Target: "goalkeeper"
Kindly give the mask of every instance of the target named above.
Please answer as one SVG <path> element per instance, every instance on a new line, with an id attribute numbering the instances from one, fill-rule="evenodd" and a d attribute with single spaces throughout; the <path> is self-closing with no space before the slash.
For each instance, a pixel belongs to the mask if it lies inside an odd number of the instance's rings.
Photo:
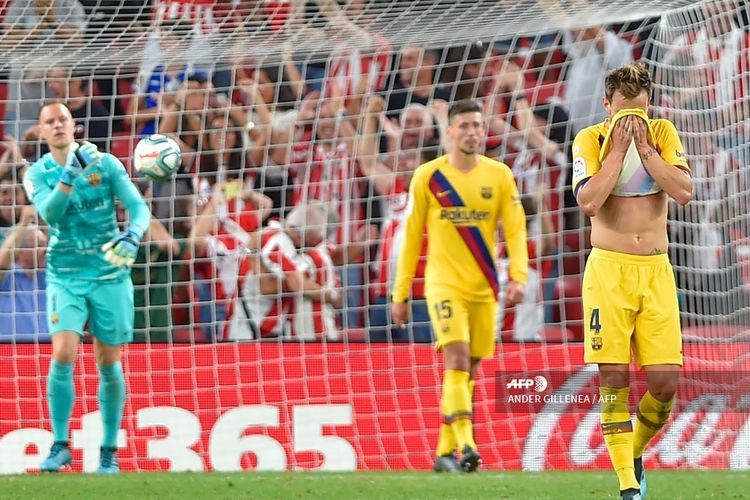
<path id="1" fill-rule="evenodd" d="M 139 242 L 150 221 L 150 212 L 120 161 L 110 154 L 99 152 L 92 143 L 74 143 L 75 124 L 68 108 L 62 103 L 52 102 L 43 104 L 39 112 L 40 134 L 51 150 L 30 167 L 24 177 L 24 186 L 37 211 L 50 227 L 47 278 L 47 319 L 52 339 L 52 357 L 47 382 L 47 396 L 54 441 L 49 456 L 41 465 L 41 471 L 56 472 L 71 462 L 68 444 L 68 427 L 74 401 L 73 369 L 86 321 L 94 338 L 95 355 L 100 377 L 98 396 L 103 424 L 103 438 L 98 473 L 108 474 L 120 472 L 116 454 L 117 438 L 125 401 L 125 386 L 121 363 L 121 344 L 132 341 L 134 316 L 133 291 L 130 270 L 137 253 Z M 131 221 L 126 231 L 119 233 L 116 217 L 115 196 L 126 207 Z"/>
<path id="2" fill-rule="evenodd" d="M 593 249 L 587 262 L 582 283 L 585 335 L 585 362 L 599 364 L 600 392 L 605 403 L 601 405 L 601 426 L 623 499 L 641 499 L 647 493 L 642 458 L 646 446 L 668 419 L 672 408 L 682 357 L 680 320 L 674 274 L 667 253 L 667 201 L 669 196 L 684 206 L 692 197 L 692 183 L 683 148 L 674 125 L 665 119 L 650 119 L 647 114 L 652 84 L 648 70 L 642 64 L 628 64 L 609 73 L 605 81 L 604 105 L 609 117 L 605 122 L 580 130 L 573 143 L 573 188 L 578 204 L 591 219 L 591 241 Z M 631 345 L 636 363 L 646 371 L 648 390 L 639 401 L 634 428 L 628 403 Z"/>

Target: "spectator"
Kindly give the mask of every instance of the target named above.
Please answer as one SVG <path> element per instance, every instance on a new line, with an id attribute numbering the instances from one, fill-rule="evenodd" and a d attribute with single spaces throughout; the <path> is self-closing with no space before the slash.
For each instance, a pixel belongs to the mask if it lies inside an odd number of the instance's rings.
<path id="1" fill-rule="evenodd" d="M 271 216 L 278 219 L 282 219 L 293 204 L 294 190 L 294 185 L 290 175 L 291 156 L 293 144 L 293 131 L 291 126 L 275 122 L 269 133 L 264 134 L 262 141 L 268 140 L 268 144 L 258 144 L 251 151 L 254 165 L 260 165 L 255 170 L 254 184 L 259 191 L 272 200 L 273 208 Z"/>
<path id="2" fill-rule="evenodd" d="M 156 342 L 167 342 L 171 340 L 170 335 L 172 324 L 172 291 L 184 264 L 183 257 L 187 241 L 183 238 L 173 238 L 164 225 L 159 220 L 152 218 L 148 230 L 144 235 L 131 274 L 135 290 L 134 300 L 135 308 L 134 337 L 135 341 Z M 151 189 L 146 187 L 144 198 L 147 202 L 151 202 Z"/>
<path id="3" fill-rule="evenodd" d="M 2 144 L 2 153 L 0 153 L 0 179 L 3 179 L 8 173 L 17 173 L 19 169 L 24 166 L 24 159 L 15 137 L 9 134 L 5 134 Z"/>
<path id="4" fill-rule="evenodd" d="M 194 252 L 192 248 L 187 244 L 183 246 L 182 242 L 187 240 L 193 228 L 196 217 L 196 197 L 193 192 L 192 184 L 187 175 L 181 175 L 176 178 L 173 184 L 165 182 L 175 194 L 159 200 L 152 198 L 152 212 L 165 226 L 169 236 L 180 244 L 181 260 L 191 259 Z M 197 319 L 193 306 L 194 298 L 192 285 L 194 278 L 193 267 L 184 262 L 173 263 L 171 280 L 172 290 L 172 321 L 175 326 L 196 325 Z M 154 182 L 154 187 L 161 185 Z"/>
<path id="5" fill-rule="evenodd" d="M 23 342 L 49 341 L 46 313 L 46 272 L 45 274 L 47 237 L 36 225 L 36 213 L 33 207 L 25 206 L 21 211 L 19 222 L 7 236 L 0 247 L 0 341 Z"/>
<path id="6" fill-rule="evenodd" d="M 85 10 L 88 19 L 85 32 L 86 42 L 92 42 L 107 52 L 142 52 L 147 38 L 150 21 L 152 0 L 79 0 Z M 127 97 L 120 95 L 119 84 L 129 82 L 131 78 L 121 76 L 121 70 L 126 73 L 132 71 L 130 67 L 118 68 L 108 64 L 104 64 L 94 68 L 91 75 L 97 89 L 100 102 L 110 117 L 113 129 L 121 131 L 126 113 Z"/>
<path id="7" fill-rule="evenodd" d="M 185 58 L 186 50 L 190 40 L 192 26 L 188 23 L 172 19 L 161 24 L 155 34 L 157 45 L 153 48 L 146 50 L 139 72 L 138 82 L 134 88 L 136 95 L 130 98 L 126 117 L 124 122 L 126 126 L 142 135 L 148 135 L 158 132 L 158 118 L 162 111 L 161 107 L 173 102 L 180 87 L 192 70 Z"/>
<path id="8" fill-rule="evenodd" d="M 741 8 L 734 0 L 711 0 L 700 7 L 706 20 L 699 28 L 690 31 L 679 37 L 666 53 L 663 66 L 678 74 L 671 95 L 675 105 L 685 104 L 687 110 L 696 111 L 682 124 L 695 129 L 695 123 L 711 123 L 713 130 L 721 131 L 717 141 L 743 164 L 750 164 L 750 149 L 747 138 L 750 133 L 750 46 L 750 35 L 745 21 L 741 19 Z"/>
<path id="9" fill-rule="evenodd" d="M 333 42 L 334 48 L 330 61 L 327 76 L 328 81 L 335 84 L 346 98 L 354 97 L 358 102 L 363 94 L 371 92 L 379 92 L 384 91 L 392 64 L 392 49 L 387 40 L 381 35 L 369 29 L 373 16 L 365 11 L 365 0 L 348 0 L 343 10 L 335 0 L 316 0 L 320 10 L 332 26 L 335 34 Z M 355 111 L 359 111 L 359 101 Z"/>
<path id="10" fill-rule="evenodd" d="M 204 75 L 198 73 L 189 75 L 176 94 L 170 97 L 165 104 L 164 112 L 160 119 L 158 130 L 160 134 L 170 135 L 180 143 L 183 156 L 183 165 L 192 173 L 200 175 L 200 155 L 205 148 L 203 141 L 204 135 L 208 125 L 215 115 L 218 106 L 216 96 L 212 86 Z M 214 182 L 214 178 L 208 173 L 210 183 Z"/>
<path id="11" fill-rule="evenodd" d="M 238 291 L 251 269 L 246 253 L 248 249 L 255 250 L 259 247 L 257 234 L 271 207 L 271 200 L 251 190 L 240 181 L 234 181 L 214 184 L 212 194 L 192 229 L 188 246 L 193 250 L 196 283 L 195 288 L 200 304 L 200 322 L 203 326 L 201 334 L 207 339 L 226 339 L 234 337 L 232 319 L 235 312 L 235 301 Z"/>
<path id="12" fill-rule="evenodd" d="M 112 133 L 111 117 L 107 110 L 93 97 L 91 90 L 91 75 L 85 77 L 84 73 L 67 70 L 61 67 L 54 67 L 48 73 L 47 87 L 54 98 L 63 101 L 71 112 L 72 117 L 82 129 L 81 133 L 77 134 L 78 138 L 87 140 L 95 144 L 100 149 L 109 149 L 108 143 Z"/>
<path id="13" fill-rule="evenodd" d="M 489 52 L 486 46 L 478 42 L 467 47 L 461 46 L 450 49 L 448 53 L 448 70 L 443 74 L 454 81 L 452 91 L 453 97 L 457 99 L 476 99 L 481 102 L 489 122 L 487 127 L 486 156 L 499 157 L 510 166 L 514 166 L 517 155 L 522 165 L 527 156 L 533 152 L 538 151 L 544 161 L 551 163 L 565 164 L 566 160 L 558 145 L 547 138 L 536 126 L 525 88 L 522 70 L 508 57 L 497 57 Z"/>
<path id="14" fill-rule="evenodd" d="M 39 125 L 35 124 L 27 128 L 20 142 L 20 149 L 21 155 L 26 162 L 33 163 L 49 151 L 49 148 L 45 141 L 41 140 Z"/>
<path id="15" fill-rule="evenodd" d="M 418 103 L 409 104 L 400 113 L 398 125 L 389 120 L 383 119 L 387 114 L 377 114 L 381 117 L 380 123 L 387 136 L 387 152 L 381 159 L 391 171 L 410 172 L 423 162 L 422 149 L 429 144 L 434 145 L 439 134 L 434 127 L 435 116 L 430 110 L 438 108 L 444 104 L 448 108 L 444 101 L 433 101 L 430 108 Z M 378 102 L 376 98 L 373 103 L 379 108 Z"/>
<path id="16" fill-rule="evenodd" d="M 216 172 L 201 172 L 201 154 L 205 148 L 204 139 L 206 126 L 215 115 L 216 99 L 210 82 L 201 74 L 189 75 L 177 93 L 171 96 L 159 125 L 159 133 L 170 135 L 180 144 L 182 152 L 182 164 L 175 181 L 155 182 L 153 188 L 155 206 L 159 220 L 172 217 L 172 202 L 175 197 L 184 196 L 194 193 L 198 195 L 198 203 L 202 206 L 207 202 L 211 192 L 211 186 L 216 180 Z"/>
<path id="17" fill-rule="evenodd" d="M 277 63 L 269 64 L 255 58 L 236 63 L 234 70 L 234 76 L 238 91 L 233 94 L 233 102 L 243 105 L 251 105 L 256 109 L 252 110 L 250 121 L 268 123 L 263 118 L 264 109 L 271 114 L 280 111 L 287 111 L 294 108 L 295 103 L 302 99 L 308 91 L 296 66 L 292 61 L 288 42 L 282 46 L 282 66 Z"/>
<path id="18" fill-rule="evenodd" d="M 249 12 L 247 2 L 204 0 L 160 0 L 155 3 L 153 17 L 155 24 L 165 24 L 178 20 L 190 26 L 190 43 L 187 49 L 188 61 L 195 70 L 215 77 L 217 85 L 223 90 L 230 85 L 228 57 L 225 50 L 216 50 L 216 45 L 234 36 L 235 32 L 242 29 L 242 23 Z M 157 51 L 158 39 L 152 39 L 146 51 Z"/>
<path id="19" fill-rule="evenodd" d="M 452 100 L 474 99 L 488 95 L 492 88 L 492 80 L 486 72 L 487 62 L 487 47 L 479 42 L 469 45 L 463 45 L 450 48 L 446 54 L 445 69 L 441 75 L 441 80 L 450 86 L 450 92 Z"/>
<path id="20" fill-rule="evenodd" d="M 562 151 L 562 146 L 553 141 L 541 131 L 537 124 L 526 92 L 523 71 L 509 58 L 492 58 L 492 64 L 485 65 L 484 70 L 490 73 L 483 78 L 490 78 L 478 90 L 489 89 L 483 96 L 486 113 L 490 116 L 490 129 L 487 149 L 498 151 L 498 140 L 506 148 L 505 161 L 512 163 L 514 168 L 519 169 L 511 154 L 506 154 L 509 150 L 522 157 L 529 152 L 539 154 L 540 163 L 564 165 L 568 162 Z M 507 133 L 507 143 L 501 137 Z"/>
<path id="21" fill-rule="evenodd" d="M 200 171 L 202 175 L 211 176 L 220 182 L 232 180 L 242 180 L 250 171 L 250 167 L 248 155 L 243 138 L 245 130 L 244 123 L 238 123 L 225 113 L 214 117 L 211 121 L 207 131 L 205 143 L 206 151 L 201 155 L 200 164 Z"/>
<path id="22" fill-rule="evenodd" d="M 21 215 L 21 207 L 28 205 L 26 194 L 19 181 L 20 176 L 15 169 L 11 169 L 0 177 L 0 243 L 3 240 L 7 232 L 14 226 Z"/>
<path id="23" fill-rule="evenodd" d="M 4 34 L 1 38 L 4 46 L 0 48 L 7 50 L 14 47 L 21 42 L 26 46 L 38 46 L 44 44 L 57 49 L 61 46 L 76 44 L 81 41 L 86 23 L 84 10 L 77 0 L 11 0 L 3 19 L 2 30 Z M 21 54 L 12 64 L 8 81 L 8 92 L 5 116 L 6 125 L 5 130 L 15 137 L 23 137 L 28 127 L 36 123 L 39 108 L 44 98 L 44 72 L 36 66 L 39 61 L 35 58 L 30 59 Z"/>
<path id="24" fill-rule="evenodd" d="M 317 0 L 293 0 L 285 31 L 294 34 L 290 41 L 296 52 L 290 56 L 296 63 L 301 79 L 308 90 L 322 92 L 329 61 L 331 57 L 330 40 L 334 35 L 332 25 L 318 7 Z"/>
<path id="25" fill-rule="evenodd" d="M 229 337 L 234 340 L 274 338 L 295 339 L 294 322 L 295 301 L 302 297 L 339 307 L 342 299 L 337 291 L 320 285 L 304 275 L 306 268 L 298 250 L 325 240 L 326 235 L 327 217 L 325 210 L 316 204 L 296 206 L 282 225 L 273 221 L 261 234 L 258 255 L 251 259 L 251 272 L 240 287 Z"/>
<path id="26" fill-rule="evenodd" d="M 571 146 L 573 138 L 567 113 L 561 104 L 550 100 L 534 108 L 533 112 L 536 125 L 549 139 L 559 145 L 567 160 L 563 165 L 552 165 L 546 170 L 543 181 L 547 183 L 552 189 L 551 195 L 558 199 L 549 202 L 549 208 L 554 213 L 559 213 L 562 204 L 562 220 L 553 219 L 555 229 L 578 229 L 584 225 L 572 189 L 572 163 Z M 563 189 L 561 201 L 558 192 Z"/>
<path id="27" fill-rule="evenodd" d="M 299 204 L 315 201 L 323 203 L 336 213 L 339 223 L 333 243 L 343 248 L 357 241 L 357 235 L 369 233 L 370 229 L 364 226 L 374 226 L 380 214 L 369 180 L 363 175 L 352 155 L 355 132 L 350 122 L 342 116 L 343 108 L 335 101 L 327 101 L 320 107 L 314 130 L 313 156 L 310 162 L 297 169 L 295 176 L 296 191 L 294 203 Z M 342 285 L 346 291 L 345 304 L 346 328 L 361 328 L 364 323 L 364 289 L 365 267 L 364 262 L 350 262 L 344 263 L 339 261 Z M 368 256 L 364 256 L 364 261 L 369 261 Z"/>
<path id="28" fill-rule="evenodd" d="M 369 337 L 372 342 L 402 341 L 431 342 L 432 336 L 428 311 L 424 295 L 424 273 L 427 242 L 425 237 L 412 289 L 411 311 L 413 320 L 411 330 L 391 328 L 389 297 L 395 274 L 396 259 L 394 253 L 399 246 L 403 233 L 403 222 L 408 206 L 408 187 L 414 169 L 420 164 L 436 157 L 437 148 L 434 142 L 424 142 L 423 137 L 431 135 L 433 120 L 429 110 L 418 104 L 413 104 L 403 111 L 402 116 L 408 114 L 410 109 L 416 110 L 413 124 L 408 118 L 401 121 L 415 126 L 400 134 L 397 148 L 387 158 L 395 160 L 382 162 L 378 155 L 378 144 L 377 133 L 379 121 L 386 121 L 383 98 L 372 95 L 368 100 L 363 127 L 357 143 L 358 160 L 362 170 L 369 176 L 376 193 L 380 196 L 384 215 L 377 255 L 373 263 L 374 281 L 370 294 L 372 302 L 369 311 Z M 417 153 L 419 159 L 413 162 L 411 153 Z M 400 146 L 410 147 L 401 151 Z"/>
<path id="29" fill-rule="evenodd" d="M 505 305 L 505 294 L 501 292 L 497 326 L 502 333 L 502 339 L 520 342 L 537 342 L 542 340 L 541 336 L 545 320 L 542 283 L 545 277 L 546 263 L 543 258 L 553 253 L 555 242 L 554 229 L 549 211 L 544 200 L 547 189 L 545 185 L 539 184 L 535 193 L 522 196 L 521 201 L 525 211 L 527 224 L 529 265 L 524 297 L 522 301 L 512 306 Z M 508 266 L 507 259 L 503 258 L 499 265 L 502 287 L 506 286 L 508 278 L 507 273 Z"/>
<path id="30" fill-rule="evenodd" d="M 436 70 L 439 62 L 439 52 L 434 50 L 426 50 L 415 44 L 410 44 L 401 49 L 398 62 L 398 69 L 395 73 L 390 90 L 384 96 L 387 103 L 387 116 L 391 119 L 397 119 L 408 105 L 414 103 L 427 106 L 433 99 L 450 100 L 450 91 L 445 87 L 437 84 Z"/>
<path id="31" fill-rule="evenodd" d="M 574 135 L 586 127 L 605 120 L 608 117 L 601 100 L 604 95 L 604 78 L 610 70 L 619 67 L 632 60 L 632 50 L 630 44 L 602 26 L 596 26 L 583 29 L 573 29 L 563 34 L 564 49 L 568 56 L 569 64 L 566 71 L 565 105 L 569 115 Z"/>
<path id="32" fill-rule="evenodd" d="M 341 336 L 340 326 L 337 309 L 341 306 L 340 300 L 329 302 L 318 300 L 298 294 L 295 299 L 294 316 L 294 332 L 296 337 L 305 340 L 339 340 Z M 320 286 L 324 294 L 328 294 L 335 298 L 341 298 L 340 281 L 334 265 L 334 254 L 337 250 L 333 245 L 329 244 L 323 239 L 318 239 L 317 234 L 314 230 L 310 236 L 306 235 L 305 246 L 298 255 L 304 269 L 303 273 L 305 278 Z M 334 213 L 325 209 L 321 206 L 316 206 L 314 210 L 322 215 L 325 211 L 327 218 L 326 232 L 329 239 L 335 235 L 329 233 L 336 225 L 336 218 Z"/>

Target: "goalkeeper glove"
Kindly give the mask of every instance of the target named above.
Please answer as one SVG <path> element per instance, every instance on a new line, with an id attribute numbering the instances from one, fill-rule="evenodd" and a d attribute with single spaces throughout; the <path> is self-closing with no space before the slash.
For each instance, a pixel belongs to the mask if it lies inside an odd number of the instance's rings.
<path id="1" fill-rule="evenodd" d="M 77 178 L 84 170 L 101 160 L 102 155 L 94 144 L 84 141 L 84 142 L 72 144 L 66 160 L 66 164 L 60 178 L 60 182 L 68 186 L 72 186 Z"/>
<path id="2" fill-rule="evenodd" d="M 128 267 L 132 266 L 137 255 L 140 238 L 137 234 L 130 230 L 127 230 L 111 241 L 103 245 L 101 249 L 105 254 L 105 260 L 111 264 L 120 267 Z"/>

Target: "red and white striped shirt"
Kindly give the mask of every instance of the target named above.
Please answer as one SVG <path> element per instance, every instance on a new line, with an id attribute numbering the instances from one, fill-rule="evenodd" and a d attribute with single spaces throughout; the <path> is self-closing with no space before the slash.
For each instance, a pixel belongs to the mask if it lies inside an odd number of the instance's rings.
<path id="1" fill-rule="evenodd" d="M 336 323 L 336 311 L 331 304 L 299 296 L 296 300 L 294 315 L 294 334 L 296 338 L 307 340 L 338 340 L 341 335 Z M 300 257 L 307 267 L 305 275 L 324 289 L 330 291 L 335 291 L 341 286 L 327 245 L 322 244 L 317 247 L 303 252 Z"/>
<path id="2" fill-rule="evenodd" d="M 260 226 L 260 221 L 254 208 L 248 205 L 241 199 L 228 201 L 225 207 L 226 213 L 220 215 L 223 220 L 219 226 L 217 234 L 207 237 L 207 255 L 203 256 L 199 255 L 194 265 L 195 274 L 198 279 L 207 280 L 213 284 L 212 296 L 213 300 L 222 301 L 233 296 L 236 287 L 237 273 L 229 269 L 236 269 L 239 264 L 237 256 L 248 243 L 248 234 L 257 230 Z"/>
<path id="3" fill-rule="evenodd" d="M 308 165 L 298 168 L 295 177 L 295 205 L 317 201 L 324 203 L 334 209 L 338 217 L 338 227 L 336 233 L 335 244 L 345 245 L 354 241 L 366 218 L 364 203 L 366 196 L 364 178 L 361 173 L 358 164 L 343 143 L 329 151 L 318 145 L 314 146 L 313 159 Z"/>
<path id="4" fill-rule="evenodd" d="M 248 274 L 241 285 L 234 309 L 228 340 L 241 340 L 274 337 L 292 337 L 292 330 L 289 320 L 294 307 L 295 297 L 284 289 L 286 273 L 296 271 L 305 271 L 306 267 L 300 259 L 296 248 L 293 242 L 277 223 L 272 222 L 268 224 L 269 230 L 262 235 L 259 259 L 268 272 L 279 281 L 282 294 L 261 294 L 260 277 L 257 273 Z"/>
<path id="5" fill-rule="evenodd" d="M 711 102 L 719 106 L 741 103 L 743 97 L 747 97 L 750 92 L 750 86 L 747 79 L 742 77 L 750 72 L 750 35 L 744 29 L 732 25 L 728 32 L 720 36 L 710 36 L 705 29 L 688 33 L 679 38 L 673 45 L 666 58 L 670 64 L 679 64 L 679 55 L 689 55 L 692 61 L 705 80 L 703 85 L 697 81 L 695 86 L 704 88 Z M 700 76 L 693 76 L 693 80 L 700 80 Z"/>
<path id="6" fill-rule="evenodd" d="M 363 84 L 363 79 L 367 79 L 367 91 L 372 92 L 379 92 L 385 89 L 389 73 L 392 66 L 392 48 L 386 39 L 375 33 L 372 37 L 373 46 L 371 50 L 361 51 L 357 48 L 353 48 L 345 44 L 340 44 L 339 49 L 334 52 L 329 68 L 328 79 L 336 83 L 345 96 L 355 95 Z"/>
<path id="7" fill-rule="evenodd" d="M 408 199 L 408 185 L 403 179 L 395 178 L 390 194 L 382 201 L 385 214 L 382 226 L 379 245 L 376 257 L 373 263 L 374 273 L 374 284 L 371 291 L 373 298 L 388 296 L 390 292 L 396 273 L 397 258 L 395 253 L 400 248 L 404 233 L 403 223 L 405 218 Z M 427 238 L 425 234 L 412 288 L 412 297 L 419 298 L 424 298 L 424 274 L 426 262 L 427 244 Z"/>
<path id="8" fill-rule="evenodd" d="M 197 33 L 204 34 L 210 34 L 219 32 L 219 24 L 227 18 L 233 11 L 234 1 L 218 0 L 156 0 L 153 9 L 155 21 L 163 21 L 173 19 L 179 19 L 193 24 Z"/>

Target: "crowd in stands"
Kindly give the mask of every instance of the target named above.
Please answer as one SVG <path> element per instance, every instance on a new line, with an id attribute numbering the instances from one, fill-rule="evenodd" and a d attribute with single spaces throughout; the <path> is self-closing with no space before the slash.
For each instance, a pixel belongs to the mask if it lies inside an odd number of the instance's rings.
<path id="1" fill-rule="evenodd" d="M 570 144 L 576 131 L 607 118 L 601 100 L 606 71 L 642 56 L 654 20 L 633 26 L 600 26 L 530 37 L 435 48 L 412 44 L 395 46 L 373 29 L 367 0 L 224 2 L 194 0 L 148 1 L 11 0 L 6 7 L 0 48 L 10 50 L 17 41 L 38 37 L 72 44 L 104 39 L 114 50 L 125 35 L 142 39 L 139 65 L 110 70 L 48 63 L 43 72 L 19 54 L 0 87 L 4 131 L 0 167 L 0 341 L 47 340 L 44 289 L 45 226 L 33 212 L 21 186 L 24 168 L 46 152 L 35 125 L 40 103 L 50 98 L 65 100 L 78 125 L 77 135 L 118 156 L 130 170 L 133 145 L 142 137 L 156 132 L 174 137 L 182 148 L 183 164 L 172 181 L 136 180 L 154 215 L 133 271 L 136 294 L 136 339 L 148 341 L 313 340 L 432 341 L 422 282 L 417 278 L 412 293 L 412 323 L 403 331 L 390 324 L 389 299 L 411 174 L 417 166 L 444 153 L 448 104 L 460 99 L 478 99 L 487 117 L 486 154 L 512 166 L 528 217 L 530 272 L 526 301 L 501 312 L 497 337 L 507 341 L 570 340 L 581 339 L 580 277 L 588 245 L 587 224 L 577 209 L 569 187 Z M 750 249 L 742 224 L 722 225 L 721 216 L 742 217 L 739 193 L 747 191 L 750 37 L 744 20 L 712 13 L 714 22 L 685 35 L 668 55 L 674 67 L 703 68 L 704 75 L 673 72 L 659 76 L 669 87 L 655 96 L 653 113 L 674 120 L 683 135 L 696 181 L 697 210 L 674 208 L 675 230 L 677 269 L 745 268 L 745 283 L 750 283 Z M 219 60 L 207 48 L 241 30 L 251 33 L 261 28 L 267 33 L 292 33 L 273 57 L 248 56 L 229 44 Z M 702 134 L 697 123 L 728 123 L 721 135 Z M 743 275 L 720 282 L 741 291 Z M 505 270 L 503 253 L 497 256 L 501 277 Z"/>

